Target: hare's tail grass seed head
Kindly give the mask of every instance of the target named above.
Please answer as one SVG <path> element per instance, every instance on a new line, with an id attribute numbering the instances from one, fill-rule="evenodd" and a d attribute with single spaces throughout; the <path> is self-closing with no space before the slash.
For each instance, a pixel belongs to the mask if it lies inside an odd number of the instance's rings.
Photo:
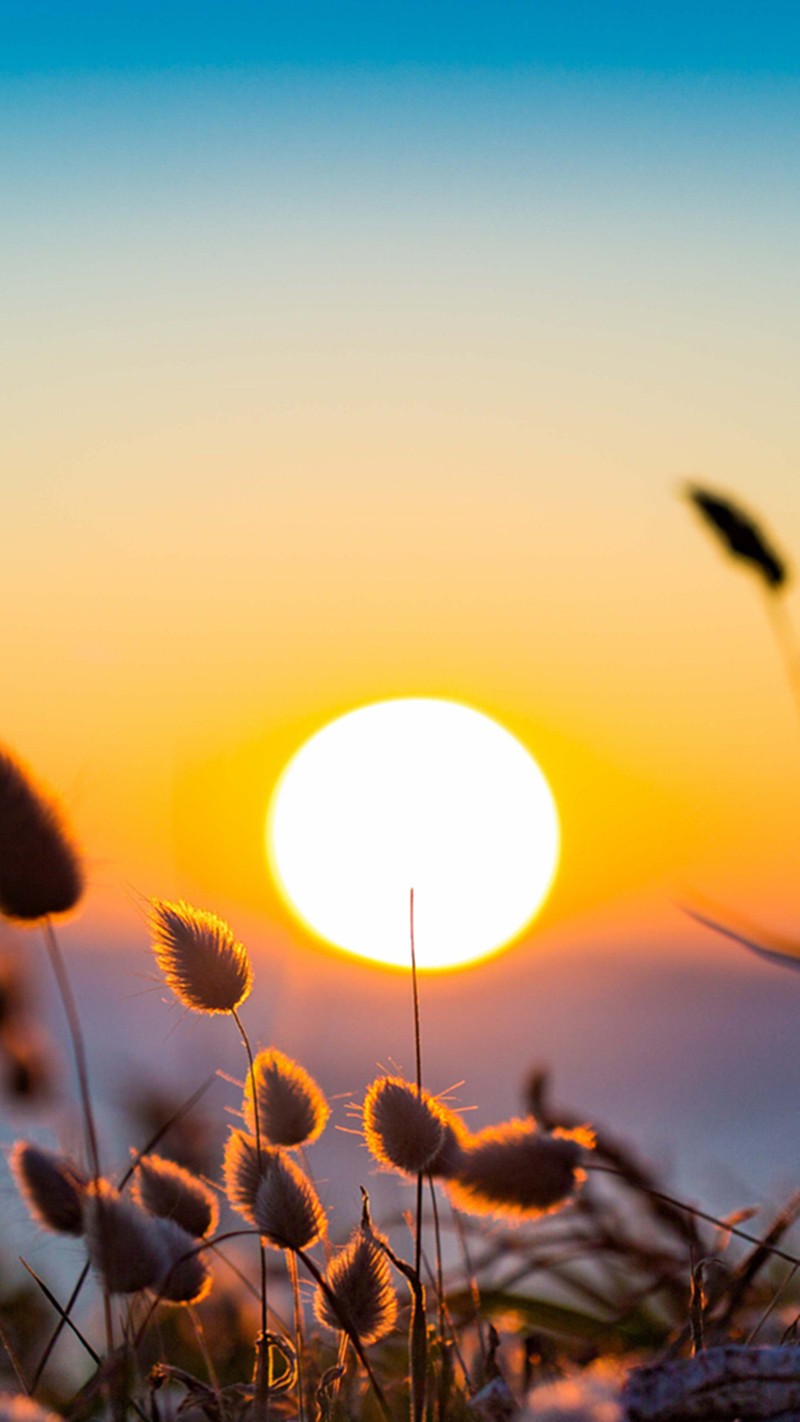
<path id="1" fill-rule="evenodd" d="M 159 1299 L 174 1304 L 195 1304 L 205 1298 L 211 1289 L 212 1279 L 204 1253 L 198 1248 L 197 1240 L 173 1219 L 160 1217 L 154 1220 L 164 1253 L 166 1264 L 165 1271 L 156 1286 Z"/>
<path id="2" fill-rule="evenodd" d="M 449 1179 L 457 1173 L 462 1164 L 469 1145 L 470 1137 L 469 1131 L 458 1114 L 438 1100 L 437 1106 L 441 1114 L 443 1132 L 441 1145 L 427 1167 L 427 1173 L 436 1178 Z"/>
<path id="3" fill-rule="evenodd" d="M 253 1207 L 254 1222 L 262 1237 L 276 1248 L 294 1251 L 308 1249 L 322 1237 L 326 1230 L 326 1220 L 324 1211 L 311 1181 L 292 1159 L 280 1151 L 264 1150 L 262 1154 L 264 1166 Z"/>
<path id="4" fill-rule="evenodd" d="M 48 793 L 38 788 L 26 768 L 6 749 L 0 748 L 0 912 L 11 919 L 33 921 L 72 909 L 80 899 L 85 884 L 78 852 L 66 828 L 60 811 Z"/>
<path id="5" fill-rule="evenodd" d="M 253 976 L 247 951 L 236 939 L 232 930 L 226 922 L 211 912 L 194 908 L 183 901 L 171 902 L 152 899 L 149 919 L 154 955 L 168 985 L 181 1003 L 192 1010 L 210 1013 L 234 1012 L 248 996 L 252 986 Z"/>
<path id="6" fill-rule="evenodd" d="M 125 1199 L 106 1181 L 100 1180 L 87 1187 L 84 1205 L 84 1226 L 90 1262 L 103 1281 L 108 1293 L 132 1293 L 157 1287 L 169 1264 L 169 1259 L 156 1218 L 149 1215 L 133 1202 Z"/>
<path id="7" fill-rule="evenodd" d="M 134 1197 L 149 1213 L 173 1221 L 191 1236 L 201 1238 L 212 1233 L 216 1227 L 219 1213 L 217 1197 L 206 1185 L 181 1166 L 167 1159 L 152 1154 L 141 1157 L 137 1164 L 132 1188 Z"/>
<path id="8" fill-rule="evenodd" d="M 388 1334 L 395 1324 L 398 1308 L 396 1295 L 392 1286 L 388 1259 L 371 1231 L 359 1228 L 329 1264 L 326 1281 L 335 1304 L 321 1287 L 317 1288 L 314 1299 L 314 1310 L 319 1323 L 339 1333 L 346 1324 L 365 1346 L 375 1343 Z"/>
<path id="9" fill-rule="evenodd" d="M 718 494 L 690 483 L 686 488 L 686 495 L 730 555 L 753 564 L 771 591 L 777 591 L 789 581 L 789 569 L 787 563 L 757 522 L 744 508 L 727 495 Z"/>
<path id="10" fill-rule="evenodd" d="M 83 1210 L 87 1180 L 70 1162 L 24 1141 L 19 1141 L 12 1148 L 9 1159 L 10 1167 L 30 1212 L 40 1225 L 51 1231 L 79 1236 L 84 1233 Z"/>
<path id="11" fill-rule="evenodd" d="M 447 1184 L 452 1200 L 458 1207 L 470 1213 L 526 1218 L 554 1211 L 566 1203 L 586 1176 L 579 1166 L 583 1156 L 593 1143 L 591 1132 L 584 1130 L 547 1133 L 529 1119 L 511 1121 L 485 1130 L 472 1137 L 459 1170 Z"/>
<path id="12" fill-rule="evenodd" d="M 255 1081 L 255 1102 L 262 1140 L 272 1146 L 290 1148 L 311 1143 L 319 1137 L 329 1117 L 329 1108 L 321 1089 L 304 1068 L 275 1048 L 259 1051 L 255 1058 L 252 1073 L 246 1080 L 244 1098 L 244 1118 L 248 1131 L 255 1132 L 256 1111 L 254 1107 L 253 1079 Z"/>
<path id="13" fill-rule="evenodd" d="M 427 1170 L 445 1145 L 445 1125 L 448 1113 L 437 1100 L 424 1091 L 420 1093 L 415 1085 L 397 1077 L 384 1076 L 375 1080 L 368 1089 L 363 1106 L 363 1127 L 366 1143 L 371 1153 L 380 1164 L 413 1176 Z"/>
<path id="14" fill-rule="evenodd" d="M 226 1195 L 231 1206 L 251 1224 L 255 1224 L 254 1207 L 263 1171 L 262 1162 L 255 1138 L 240 1129 L 232 1129 L 225 1146 L 223 1168 Z"/>

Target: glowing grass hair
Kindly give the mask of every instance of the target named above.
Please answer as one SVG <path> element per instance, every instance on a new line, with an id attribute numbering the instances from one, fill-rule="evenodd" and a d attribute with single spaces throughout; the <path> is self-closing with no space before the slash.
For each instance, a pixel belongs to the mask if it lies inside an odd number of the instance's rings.
<path id="1" fill-rule="evenodd" d="M 17 1141 L 10 1152 L 9 1163 L 21 1194 L 31 1214 L 42 1227 L 51 1231 L 79 1236 L 84 1233 L 83 1208 L 87 1180 L 70 1162 L 24 1141 Z"/>
<path id="2" fill-rule="evenodd" d="M 151 1214 L 172 1220 L 191 1236 L 200 1238 L 213 1232 L 217 1224 L 219 1212 L 217 1198 L 207 1186 L 188 1171 L 170 1160 L 151 1154 L 140 1158 L 136 1166 L 133 1184 L 133 1196 Z"/>
<path id="3" fill-rule="evenodd" d="M 365 1346 L 377 1342 L 391 1331 L 396 1321 L 398 1308 L 397 1298 L 391 1283 L 389 1262 L 384 1252 L 372 1234 L 359 1228 L 344 1248 L 331 1260 L 326 1277 L 328 1293 L 317 1287 L 314 1300 L 314 1310 L 318 1321 L 328 1328 L 341 1333 L 346 1324 Z"/>
<path id="4" fill-rule="evenodd" d="M 191 1010 L 209 1013 L 234 1013 L 251 991 L 253 976 L 247 952 L 226 922 L 211 912 L 194 908 L 183 901 L 171 902 L 152 899 L 150 921 L 153 952 L 168 985 L 181 1003 Z"/>
<path id="5" fill-rule="evenodd" d="M 375 1080 L 368 1089 L 363 1106 L 363 1126 L 366 1143 L 371 1153 L 380 1164 L 409 1175 L 427 1171 L 444 1147 L 446 1114 L 437 1101 L 426 1092 L 401 1078 L 385 1076 Z"/>
<path id="6" fill-rule="evenodd" d="M 579 1168 L 585 1152 L 593 1147 L 592 1133 L 585 1130 L 548 1132 L 541 1130 L 532 1119 L 511 1121 L 486 1129 L 471 1138 L 459 1170 L 447 1183 L 452 1202 L 466 1212 L 528 1219 L 557 1209 L 565 1204 L 585 1178 L 585 1173 Z"/>
<path id="7" fill-rule="evenodd" d="M 248 1131 L 255 1132 L 256 1111 L 262 1139 L 271 1146 L 291 1148 L 311 1143 L 320 1136 L 330 1113 L 326 1100 L 318 1085 L 303 1067 L 275 1048 L 259 1051 L 255 1057 L 252 1072 L 245 1083 L 244 1118 Z"/>

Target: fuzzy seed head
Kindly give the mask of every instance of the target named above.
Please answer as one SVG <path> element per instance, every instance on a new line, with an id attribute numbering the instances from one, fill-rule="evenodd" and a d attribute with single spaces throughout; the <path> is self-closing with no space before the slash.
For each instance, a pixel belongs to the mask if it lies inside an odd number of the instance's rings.
<path id="1" fill-rule="evenodd" d="M 153 899 L 151 903 L 150 925 L 156 961 L 173 993 L 183 1005 L 193 1010 L 209 1013 L 231 1012 L 242 1003 L 251 991 L 253 976 L 246 949 L 236 939 L 229 925 L 215 914 L 194 908 L 182 901 L 170 902 Z"/>
<path id="2" fill-rule="evenodd" d="M 254 1060 L 255 1098 L 261 1135 L 271 1146 L 290 1148 L 313 1142 L 321 1134 L 329 1115 L 329 1108 L 321 1089 L 304 1068 L 278 1050 L 272 1048 L 258 1053 Z M 249 1131 L 255 1132 L 255 1115 L 252 1077 L 248 1073 L 244 1097 L 244 1118 Z"/>
<path id="3" fill-rule="evenodd" d="M 314 1299 L 314 1310 L 318 1321 L 334 1331 L 341 1332 L 345 1320 L 364 1346 L 373 1344 L 388 1334 L 395 1324 L 398 1308 L 396 1295 L 392 1286 L 388 1259 L 371 1233 L 359 1228 L 329 1265 L 326 1281 L 336 1303 L 336 1307 L 321 1288 L 317 1288 Z"/>
<path id="4" fill-rule="evenodd" d="M 197 1303 L 207 1296 L 211 1287 L 212 1279 L 204 1254 L 198 1251 L 196 1238 L 187 1232 L 174 1219 L 159 1218 L 154 1221 L 158 1230 L 166 1262 L 166 1269 L 157 1286 L 159 1300 L 177 1304 Z"/>
<path id="5" fill-rule="evenodd" d="M 64 826 L 60 812 L 48 795 L 37 787 L 27 771 L 8 751 L 0 749 L 0 912 L 12 919 L 31 921 L 50 915 L 67 911 L 76 905 L 83 891 L 83 873 L 78 853 Z"/>
<path id="6" fill-rule="evenodd" d="M 0 1422 L 63 1422 L 59 1416 L 41 1406 L 30 1397 L 24 1394 L 0 1393 Z"/>
<path id="7" fill-rule="evenodd" d="M 261 1150 L 265 1168 L 260 1182 L 253 1207 L 254 1221 L 263 1238 L 276 1248 L 293 1250 L 310 1248 L 324 1233 L 326 1228 L 325 1214 L 312 1183 L 292 1159 L 280 1152 Z"/>
<path id="8" fill-rule="evenodd" d="M 123 1198 L 108 1182 L 102 1180 L 87 1187 L 84 1206 L 84 1225 L 90 1261 L 103 1280 L 109 1293 L 132 1293 L 147 1288 L 156 1288 L 166 1269 L 168 1262 L 157 1219 L 151 1217 L 133 1202 Z"/>
<path id="9" fill-rule="evenodd" d="M 201 1238 L 216 1229 L 219 1211 L 216 1197 L 208 1187 L 184 1168 L 165 1158 L 153 1154 L 140 1158 L 134 1178 L 133 1194 L 143 1208 L 153 1215 L 172 1220 L 190 1235 Z"/>
<path id="10" fill-rule="evenodd" d="M 255 1224 L 254 1207 L 263 1172 L 261 1167 L 255 1138 L 238 1129 L 233 1129 L 225 1145 L 223 1168 L 226 1195 L 231 1206 L 251 1224 Z"/>
<path id="11" fill-rule="evenodd" d="M 539 1129 L 533 1119 L 512 1121 L 485 1130 L 472 1137 L 459 1170 L 450 1183 L 451 1198 L 457 1206 L 471 1213 L 529 1218 L 558 1209 L 565 1204 L 585 1177 L 579 1166 L 584 1150 L 591 1147 L 592 1135 L 585 1131 L 547 1133 Z"/>
<path id="12" fill-rule="evenodd" d="M 400 1078 L 386 1076 L 375 1080 L 368 1089 L 363 1108 L 363 1126 L 366 1143 L 372 1154 L 381 1164 L 411 1175 L 427 1170 L 445 1144 L 445 1111 L 425 1090 L 419 1096 L 416 1086 Z"/>
<path id="13" fill-rule="evenodd" d="M 78 1236 L 84 1234 L 83 1207 L 87 1180 L 70 1162 L 24 1141 L 18 1141 L 12 1149 L 8 1160 L 18 1187 L 34 1219 L 47 1230 Z"/>
<path id="14" fill-rule="evenodd" d="M 470 1139 L 469 1133 L 460 1116 L 448 1108 L 437 1102 L 442 1118 L 443 1133 L 442 1142 L 436 1154 L 427 1167 L 427 1171 L 432 1177 L 448 1179 L 457 1174 L 463 1163 Z"/>

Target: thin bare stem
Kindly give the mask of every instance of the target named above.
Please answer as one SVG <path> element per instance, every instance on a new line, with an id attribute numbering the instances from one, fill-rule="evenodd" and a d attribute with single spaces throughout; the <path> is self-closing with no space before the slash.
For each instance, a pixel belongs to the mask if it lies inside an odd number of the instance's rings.
<path id="1" fill-rule="evenodd" d="M 67 1021 L 75 1063 L 84 1120 L 87 1149 L 91 1171 L 96 1182 L 101 1176 L 97 1133 L 90 1095 L 88 1067 L 80 1022 L 65 963 L 51 920 L 48 916 L 43 922 L 43 934 Z"/>
<path id="2" fill-rule="evenodd" d="M 298 1372 L 297 1385 L 298 1416 L 300 1422 L 305 1422 L 305 1394 L 303 1322 L 296 1255 L 290 1250 L 286 1250 L 286 1258 L 293 1298 L 293 1321 Z"/>
<path id="3" fill-rule="evenodd" d="M 445 1308 L 440 1220 L 434 1178 L 429 1174 L 428 1179 L 434 1227 L 436 1284 L 439 1343 L 441 1362 L 437 1395 L 437 1414 L 440 1422 L 444 1422 L 447 1403 L 447 1380 L 448 1376 L 446 1352 L 447 1348 L 445 1336 Z"/>
<path id="4" fill-rule="evenodd" d="M 642 1193 L 682 1210 L 694 1217 L 712 1225 L 726 1233 L 758 1246 L 766 1252 L 791 1264 L 800 1266 L 800 1261 L 794 1256 L 776 1246 L 772 1245 L 732 1224 L 663 1192 L 648 1187 L 640 1186 Z M 612 1175 L 619 1178 L 625 1178 L 624 1174 L 612 1167 L 584 1161 L 583 1168 L 592 1172 Z"/>
<path id="5" fill-rule="evenodd" d="M 800 718 L 800 647 L 795 629 L 790 617 L 784 600 L 774 592 L 769 592 L 766 598 L 767 611 L 786 672 L 793 698 L 796 713 Z"/>
<path id="6" fill-rule="evenodd" d="M 31 1385 L 31 1392 L 34 1393 L 45 1369 L 55 1346 L 65 1326 L 69 1324 L 69 1316 L 78 1298 L 90 1271 L 90 1265 L 87 1260 L 65 1306 L 60 1312 L 59 1321 L 50 1338 L 37 1367 Z"/>
<path id="7" fill-rule="evenodd" d="M 232 1008 L 231 1014 L 238 1028 L 247 1054 L 253 1101 L 253 1111 L 257 1157 L 259 1166 L 259 1173 L 263 1173 L 263 1159 L 254 1058 L 249 1037 L 236 1009 Z M 271 1356 L 269 1347 L 265 1346 L 259 1354 L 259 1365 L 257 1371 L 255 1409 L 256 1422 L 268 1416 L 269 1404 L 269 1390 L 271 1383 Z M 261 1312 L 261 1333 L 265 1338 L 268 1331 L 268 1292 L 266 1247 L 260 1238 Z"/>
<path id="8" fill-rule="evenodd" d="M 779 1303 L 782 1296 L 795 1276 L 800 1265 L 793 1265 L 782 1282 L 774 1293 L 770 1301 L 744 1342 L 748 1345 L 752 1345 L 761 1329 L 767 1321 Z"/>
<path id="9" fill-rule="evenodd" d="M 101 1173 L 97 1132 L 90 1094 L 88 1066 L 80 1020 L 65 963 L 50 916 L 43 920 L 43 935 L 65 1014 L 74 1057 L 82 1108 L 88 1158 L 95 1184 L 101 1179 Z M 109 1293 L 103 1281 L 103 1303 L 107 1350 L 109 1357 L 114 1349 L 113 1325 Z M 102 1204 L 97 1212 L 103 1252 L 107 1252 L 107 1223 Z"/>
<path id="10" fill-rule="evenodd" d="M 481 1306 L 480 1291 L 471 1256 L 467 1235 L 460 1212 L 451 1204 L 452 1217 L 461 1250 L 473 1312 L 473 1317 L 476 1327 L 482 1363 L 485 1367 L 487 1356 L 487 1347 L 481 1315 Z"/>
<path id="11" fill-rule="evenodd" d="M 97 1366 L 100 1367 L 102 1361 L 100 1357 L 70 1318 L 66 1317 L 63 1309 L 55 1296 L 41 1278 L 25 1260 L 20 1255 L 20 1262 L 38 1286 L 51 1305 L 60 1315 Z"/>
<path id="12" fill-rule="evenodd" d="M 204 1363 L 216 1400 L 220 1422 L 225 1422 L 225 1411 L 221 1387 L 219 1378 L 210 1349 L 208 1347 L 202 1322 L 196 1309 L 192 1304 L 187 1304 L 188 1315 L 192 1325 L 199 1351 Z"/>
<path id="13" fill-rule="evenodd" d="M 31 1389 L 27 1382 L 18 1356 L 4 1326 L 0 1320 L 0 1344 L 5 1352 L 21 1390 L 29 1396 L 31 1395 Z"/>
<path id="14" fill-rule="evenodd" d="M 414 1021 L 415 1053 L 416 1082 L 418 1094 L 421 1095 L 422 1087 L 421 1034 L 415 942 L 414 901 L 414 887 L 410 891 L 410 944 Z"/>
<path id="15" fill-rule="evenodd" d="M 420 1018 L 415 943 L 414 898 L 414 887 L 410 888 L 409 911 L 410 946 L 412 986 L 414 1033 L 416 1084 L 418 1099 L 422 1099 L 422 1071 Z M 414 1258 L 415 1270 L 419 1276 L 421 1267 L 422 1239 L 423 1173 L 418 1171 L 416 1186 L 416 1207 L 414 1249 Z"/>

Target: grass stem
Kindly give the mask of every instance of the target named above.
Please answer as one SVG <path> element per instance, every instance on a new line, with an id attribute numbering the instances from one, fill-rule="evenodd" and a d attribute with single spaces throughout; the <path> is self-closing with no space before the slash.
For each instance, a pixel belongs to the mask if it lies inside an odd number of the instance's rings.
<path id="1" fill-rule="evenodd" d="M 259 1165 L 259 1172 L 263 1174 L 263 1159 L 254 1058 L 249 1037 L 236 1009 L 232 1007 L 231 1014 L 239 1031 L 247 1054 L 253 1101 L 253 1111 L 257 1157 Z M 259 1353 L 259 1365 L 256 1386 L 256 1400 L 255 1404 L 256 1422 L 269 1416 L 269 1390 L 271 1383 L 271 1353 L 266 1343 Z M 261 1314 L 261 1333 L 265 1340 L 268 1329 L 268 1293 L 266 1247 L 260 1238 Z"/>

